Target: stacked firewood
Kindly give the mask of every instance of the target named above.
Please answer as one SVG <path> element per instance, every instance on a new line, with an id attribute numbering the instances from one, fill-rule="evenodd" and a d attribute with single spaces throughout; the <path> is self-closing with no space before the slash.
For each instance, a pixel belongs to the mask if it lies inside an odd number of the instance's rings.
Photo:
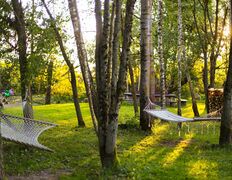
<path id="1" fill-rule="evenodd" d="M 209 111 L 210 113 L 214 112 L 221 111 L 223 106 L 223 89 L 214 89 L 212 88 L 208 90 L 209 104 Z"/>

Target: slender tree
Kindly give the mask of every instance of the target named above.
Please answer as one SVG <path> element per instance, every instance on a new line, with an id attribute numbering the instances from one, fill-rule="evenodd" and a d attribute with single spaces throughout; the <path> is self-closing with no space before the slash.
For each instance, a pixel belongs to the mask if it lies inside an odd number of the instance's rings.
<path id="1" fill-rule="evenodd" d="M 222 145 L 227 145 L 232 143 L 232 14 L 232 1 L 230 0 L 230 48 L 229 61 L 229 65 L 227 74 L 227 78 L 225 83 L 224 92 L 224 97 L 223 110 L 221 123 L 220 134 L 219 144 Z"/>
<path id="2" fill-rule="evenodd" d="M 11 1 L 15 18 L 15 26 L 12 26 L 15 28 L 18 38 L 17 44 L 18 44 L 19 61 L 20 67 L 20 71 L 21 91 L 21 95 L 23 103 L 23 111 L 24 117 L 31 118 L 33 118 L 33 112 L 31 94 L 31 90 L 28 68 L 27 49 L 27 41 L 26 28 L 26 24 L 24 18 L 24 14 L 21 2 L 17 0 L 13 0 Z"/>
<path id="3" fill-rule="evenodd" d="M 53 67 L 53 60 L 51 59 L 48 65 L 47 72 L 47 82 L 46 93 L 45 100 L 45 104 L 51 104 L 51 89 L 52 83 Z"/>
<path id="4" fill-rule="evenodd" d="M 134 79 L 134 74 L 133 69 L 131 63 L 131 55 L 129 55 L 128 66 L 130 76 L 131 84 L 131 91 L 133 100 L 134 112 L 136 117 L 138 113 L 138 106 L 136 94 L 136 89 Z"/>
<path id="5" fill-rule="evenodd" d="M 0 129 L 0 178 L 1 180 L 4 179 L 4 171 L 3 156 L 3 142 L 1 128 Z M 1 116 L 1 112 L 0 113 Z M 0 110 L 1 111 L 1 108 Z"/>
<path id="6" fill-rule="evenodd" d="M 165 64 L 163 54 L 163 2 L 162 0 L 158 0 L 158 56 L 160 64 L 160 84 L 161 102 L 161 108 L 165 109 L 166 105 L 166 100 L 165 96 L 166 92 L 166 84 L 165 79 L 166 81 L 165 72 Z"/>
<path id="7" fill-rule="evenodd" d="M 215 51 L 216 53 L 215 49 L 217 44 L 218 36 L 218 24 L 219 20 L 218 22 L 219 10 L 219 0 L 216 0 L 216 4 L 215 17 L 215 27 L 214 34 L 211 30 L 212 35 L 213 33 L 213 38 L 211 47 L 210 64 L 210 82 L 209 86 L 212 88 L 214 88 L 215 84 L 215 79 L 216 63 L 217 57 L 215 55 Z M 208 14 L 208 6 L 206 9 L 206 10 Z"/>
<path id="8" fill-rule="evenodd" d="M 183 34 L 182 13 L 182 5 L 181 0 L 178 0 L 178 48 L 177 52 L 178 66 L 178 87 L 177 100 L 178 110 L 177 114 L 181 116 L 181 87 L 182 71 L 182 64 L 183 48 Z"/>
<path id="9" fill-rule="evenodd" d="M 95 91 L 91 82 L 93 81 L 89 70 L 87 54 L 85 47 L 85 46 L 81 29 L 81 27 L 78 9 L 76 0 L 70 0 L 68 1 L 69 5 L 69 8 L 72 22 L 73 26 L 76 44 L 77 48 L 78 56 L 81 68 L 82 74 L 83 77 L 86 90 L 90 108 L 91 116 L 96 133 L 98 131 L 96 119 L 96 107 L 94 112 L 94 98 Z"/>
<path id="10" fill-rule="evenodd" d="M 151 130 L 151 125 L 148 114 L 147 114 L 143 111 L 147 104 L 150 96 L 150 76 L 151 56 L 151 36 L 152 8 L 152 1 L 150 0 L 141 0 L 141 40 L 140 44 L 141 54 L 141 74 L 140 95 L 140 125 L 142 130 Z"/>
<path id="11" fill-rule="evenodd" d="M 194 21 L 197 32 L 198 37 L 200 42 L 203 55 L 204 62 L 203 73 L 203 82 L 204 86 L 205 100 L 205 106 L 207 113 L 209 112 L 209 108 L 208 91 L 208 51 L 208 39 L 206 37 L 208 36 L 207 21 L 207 12 L 204 8 L 204 16 L 203 20 L 204 22 L 203 26 L 204 36 L 206 38 L 203 38 L 201 33 L 200 30 L 197 20 L 196 15 L 196 0 L 194 0 L 194 4 L 193 13 Z M 204 1 L 204 7 L 208 6 L 208 1 Z"/>
<path id="12" fill-rule="evenodd" d="M 192 100 L 192 109 L 194 113 L 195 118 L 196 117 L 199 117 L 200 116 L 199 113 L 197 104 L 196 99 L 196 98 L 193 85 L 192 82 L 192 80 L 190 74 L 190 70 L 188 61 L 186 55 L 186 49 L 184 45 L 183 56 L 183 58 L 185 62 L 184 61 L 185 65 L 185 72 L 189 86 L 189 88 Z"/>
<path id="13" fill-rule="evenodd" d="M 69 69 L 69 70 L 71 77 L 71 83 L 73 95 L 73 99 L 75 107 L 75 109 L 78 121 L 78 126 L 82 127 L 86 126 L 85 125 L 82 115 L 78 98 L 78 93 L 76 81 L 76 77 L 74 67 L 69 58 L 66 52 L 63 42 L 62 38 L 58 29 L 56 25 L 56 22 L 46 4 L 44 0 L 41 0 L 50 18 L 52 23 L 51 24 L 55 32 L 56 38 L 59 45 L 64 59 Z"/>

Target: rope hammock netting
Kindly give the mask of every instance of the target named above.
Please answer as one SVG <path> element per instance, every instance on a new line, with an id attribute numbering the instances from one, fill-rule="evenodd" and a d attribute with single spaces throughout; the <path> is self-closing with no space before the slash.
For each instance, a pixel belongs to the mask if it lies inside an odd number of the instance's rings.
<path id="1" fill-rule="evenodd" d="M 1 135 L 4 139 L 31 146 L 39 148 L 45 150 L 52 151 L 52 150 L 38 142 L 38 138 L 42 132 L 46 130 L 56 126 L 55 124 L 36 120 L 31 119 L 27 118 L 23 118 L 11 115 L 5 114 L 4 115 L 1 111 L 0 113 L 0 117 L 1 123 L 0 121 L 1 129 Z"/>
<path id="2" fill-rule="evenodd" d="M 209 134 L 209 130 L 212 129 L 214 135 L 216 132 L 216 126 L 215 122 L 219 122 L 221 119 L 222 118 L 218 116 L 218 113 L 211 113 L 204 116 L 206 117 L 199 117 L 189 118 L 177 115 L 171 112 L 166 109 L 161 109 L 161 107 L 153 103 L 152 103 L 150 99 L 148 99 L 148 103 L 144 110 L 149 116 L 150 117 L 170 122 L 179 123 L 184 123 L 184 127 L 185 126 L 188 128 L 183 130 L 187 130 L 188 134 L 190 131 L 190 129 L 195 129 L 196 132 L 202 134 L 206 133 Z M 195 125 L 190 128 L 190 124 L 193 125 Z M 184 128 L 178 128 L 179 131 Z M 198 122 L 202 122 L 201 124 L 197 123 Z M 216 114 L 217 116 L 215 117 L 214 115 Z M 192 122 L 196 122 L 196 123 L 192 123 Z M 212 125 L 213 127 L 210 126 Z"/>

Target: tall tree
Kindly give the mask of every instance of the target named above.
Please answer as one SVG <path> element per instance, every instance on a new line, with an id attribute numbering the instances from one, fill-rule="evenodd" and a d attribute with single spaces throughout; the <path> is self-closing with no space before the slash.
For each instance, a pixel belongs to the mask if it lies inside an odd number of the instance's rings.
<path id="1" fill-rule="evenodd" d="M 206 10 L 210 29 L 211 40 L 210 47 L 211 47 L 210 54 L 210 81 L 209 86 L 210 88 L 214 88 L 215 86 L 215 77 L 217 66 L 216 67 L 217 61 L 217 59 L 219 55 L 219 52 L 221 48 L 222 39 L 223 35 L 223 32 L 225 28 L 225 24 L 226 22 L 228 9 L 227 5 L 222 4 L 225 2 L 218 0 L 216 0 L 215 3 L 215 14 L 214 12 L 215 17 L 214 24 L 212 21 L 212 17 L 210 17 L 210 14 L 208 4 L 205 4 L 208 6 L 204 9 Z M 220 6 L 223 7 L 225 6 L 224 10 L 224 17 L 222 18 L 220 18 L 220 14 L 221 14 L 220 10 Z M 221 26 L 221 28 L 218 27 L 220 27 L 220 19 L 222 19 Z M 214 30 L 213 28 L 214 26 Z"/>
<path id="2" fill-rule="evenodd" d="M 131 54 L 129 55 L 128 66 L 130 76 L 131 84 L 131 91 L 133 100 L 134 112 L 136 117 L 138 113 L 138 106 L 136 94 L 136 88 L 134 80 L 134 74 L 133 69 L 131 63 L 132 57 L 131 59 Z"/>
<path id="3" fill-rule="evenodd" d="M 102 166 L 108 168 L 116 165 L 117 160 L 116 155 L 116 142 L 118 123 L 118 116 L 120 104 L 125 90 L 128 54 L 130 45 L 130 37 L 132 25 L 133 15 L 135 0 L 127 0 L 126 5 L 126 12 L 124 29 L 123 33 L 122 50 L 120 57 L 120 64 L 118 69 L 117 57 L 112 56 L 112 78 L 111 80 L 112 86 L 110 90 L 112 92 L 107 91 L 107 82 L 108 52 L 108 43 L 107 43 L 109 36 L 109 0 L 104 0 L 104 10 L 103 21 L 102 23 L 101 4 L 101 0 L 95 0 L 96 30 L 96 77 L 97 83 L 98 107 L 98 130 L 99 148 Z M 114 27 L 118 30 L 114 30 L 113 49 L 113 53 L 117 53 L 119 49 L 117 45 L 119 41 L 118 37 L 119 38 L 118 34 L 120 30 L 120 18 L 121 0 L 116 0 L 115 9 L 116 13 L 116 17 Z"/>
<path id="4" fill-rule="evenodd" d="M 207 35 L 208 37 L 207 20 L 207 12 L 205 8 L 204 9 L 204 11 L 203 22 L 204 20 L 203 27 L 202 26 L 204 34 L 202 37 L 196 16 L 196 0 L 194 0 L 194 4 L 193 13 L 194 21 L 197 32 L 197 34 L 199 38 L 199 42 L 200 42 L 203 55 L 204 64 L 203 71 L 203 82 L 204 86 L 205 100 L 205 105 L 207 113 L 209 112 L 209 108 L 208 91 L 208 51 L 208 40 Z M 204 7 L 207 7 L 208 5 L 208 1 L 204 1 L 203 6 Z"/>
<path id="5" fill-rule="evenodd" d="M 20 70 L 21 90 L 21 95 L 23 103 L 23 111 L 24 117 L 31 118 L 33 118 L 33 112 L 32 105 L 30 79 L 27 77 L 29 77 L 28 70 L 27 49 L 27 41 L 26 28 L 26 24 L 24 18 L 24 14 L 22 6 L 22 3 L 17 0 L 11 0 L 15 18 L 15 22 L 14 20 L 15 25 L 14 27 L 16 31 L 18 38 L 17 45 L 18 43 L 19 62 L 20 66 Z"/>
<path id="6" fill-rule="evenodd" d="M 212 88 L 214 88 L 215 84 L 215 76 L 216 66 L 216 62 L 217 58 L 215 54 L 215 49 L 217 44 L 218 36 L 218 24 L 219 8 L 219 0 L 216 0 L 216 4 L 215 17 L 215 27 L 214 34 L 211 30 L 212 35 L 213 33 L 213 38 L 211 47 L 210 64 L 210 82 L 209 86 Z M 208 6 L 206 9 L 207 13 L 209 13 Z"/>
<path id="7" fill-rule="evenodd" d="M 182 66 L 183 47 L 183 32 L 182 15 L 182 5 L 181 0 L 178 0 L 178 48 L 177 52 L 178 66 L 178 87 L 177 100 L 178 110 L 177 114 L 181 116 L 181 85 L 182 73 L 182 69 L 181 64 Z"/>
<path id="8" fill-rule="evenodd" d="M 165 96 L 166 92 L 166 85 L 165 68 L 165 64 L 163 54 L 163 0 L 158 0 L 158 55 L 160 66 L 160 85 L 161 103 L 161 108 L 165 109 L 166 105 L 166 100 Z"/>
<path id="9" fill-rule="evenodd" d="M 47 84 L 46 91 L 45 100 L 45 104 L 51 104 L 51 89 L 52 83 L 53 67 L 53 59 L 51 59 L 48 65 L 47 72 Z"/>
<path id="10" fill-rule="evenodd" d="M 3 157 L 3 141 L 1 129 L 0 127 L 0 178 L 1 180 L 4 179 L 4 167 L 3 160 L 4 162 Z M 1 111 L 1 108 L 0 110 Z M 0 113 L 1 115 L 1 112 Z"/>
<path id="11" fill-rule="evenodd" d="M 184 46 L 183 53 L 183 58 L 185 62 L 184 61 L 185 65 L 185 72 L 189 86 L 189 88 L 192 100 L 192 109 L 194 113 L 195 118 L 196 117 L 197 117 L 201 116 L 199 114 L 197 103 L 196 100 L 196 96 L 194 90 L 193 84 L 192 83 L 192 79 L 190 74 L 190 70 L 188 60 L 186 56 L 186 49 Z"/>
<path id="12" fill-rule="evenodd" d="M 85 123 L 83 119 L 79 102 L 78 97 L 78 92 L 77 88 L 76 77 L 74 67 L 69 58 L 66 52 L 65 47 L 63 43 L 63 41 L 59 31 L 56 25 L 56 22 L 46 4 L 44 0 L 41 0 L 51 20 L 51 24 L 55 32 L 56 38 L 61 50 L 63 58 L 67 65 L 68 66 L 71 77 L 71 82 L 73 97 L 74 104 L 77 117 L 78 121 L 78 126 L 83 127 L 85 126 Z"/>
<path id="13" fill-rule="evenodd" d="M 227 145 L 232 143 L 232 1 L 230 0 L 230 47 L 229 62 L 229 66 L 227 74 L 227 78 L 225 83 L 224 92 L 224 97 L 223 110 L 221 123 L 220 134 L 219 144 L 222 145 Z"/>
<path id="14" fill-rule="evenodd" d="M 82 74 L 83 77 L 86 90 L 89 103 L 90 110 L 92 121 L 96 132 L 96 134 L 98 130 L 97 126 L 96 117 L 95 111 L 96 113 L 96 107 L 94 112 L 94 98 L 95 100 L 94 94 L 95 94 L 92 81 L 93 81 L 91 76 L 88 64 L 87 52 L 86 51 L 82 33 L 78 9 L 76 0 L 70 0 L 68 1 L 69 5 L 69 8 L 72 22 L 73 26 L 76 44 L 77 48 L 78 56 L 81 68 Z"/>
<path id="15" fill-rule="evenodd" d="M 150 79 L 151 53 L 152 55 L 151 48 L 151 42 L 152 42 L 151 38 L 152 8 L 152 1 L 150 0 L 141 0 L 141 40 L 140 44 L 141 54 L 141 73 L 140 94 L 140 125 L 142 130 L 151 130 L 151 125 L 149 117 L 149 115 L 144 112 L 144 108 L 145 108 L 148 102 L 150 95 Z"/>

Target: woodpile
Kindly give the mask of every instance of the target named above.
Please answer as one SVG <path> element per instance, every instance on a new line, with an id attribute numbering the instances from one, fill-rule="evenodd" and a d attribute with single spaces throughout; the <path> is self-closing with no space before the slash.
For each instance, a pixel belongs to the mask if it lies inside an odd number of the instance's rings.
<path id="1" fill-rule="evenodd" d="M 220 111 L 222 110 L 223 104 L 223 89 L 214 89 L 212 88 L 208 90 L 209 104 L 209 113 Z"/>

